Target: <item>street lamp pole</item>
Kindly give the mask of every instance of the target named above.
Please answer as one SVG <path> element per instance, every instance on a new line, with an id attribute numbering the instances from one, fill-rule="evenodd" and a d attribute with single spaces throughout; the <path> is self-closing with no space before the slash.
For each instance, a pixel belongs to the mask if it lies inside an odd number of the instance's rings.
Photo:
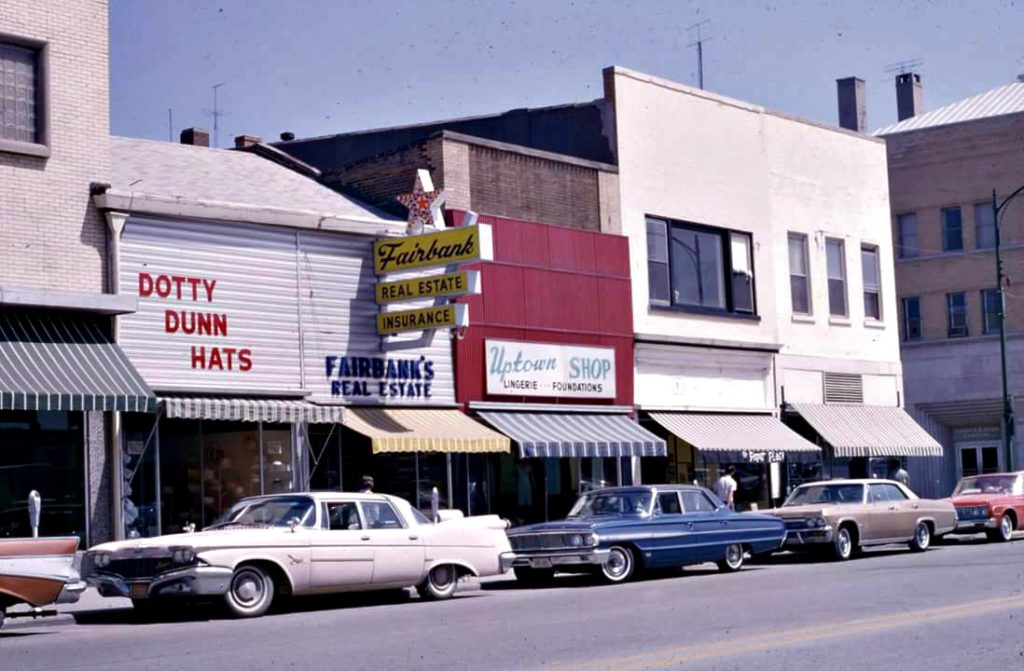
<path id="1" fill-rule="evenodd" d="M 1014 422 L 1012 405 L 1008 387 L 1008 378 L 1006 352 L 1006 302 L 1005 298 L 1003 265 L 1001 257 L 1001 244 L 1000 217 L 1012 200 L 1024 191 L 1024 186 L 1021 186 L 999 204 L 995 188 L 992 193 L 992 204 L 994 220 L 994 236 L 997 278 L 997 288 L 999 299 L 999 321 L 1002 392 L 1002 436 L 1006 462 L 1006 470 L 1013 470 L 1013 460 L 1012 439 L 1014 432 Z"/>

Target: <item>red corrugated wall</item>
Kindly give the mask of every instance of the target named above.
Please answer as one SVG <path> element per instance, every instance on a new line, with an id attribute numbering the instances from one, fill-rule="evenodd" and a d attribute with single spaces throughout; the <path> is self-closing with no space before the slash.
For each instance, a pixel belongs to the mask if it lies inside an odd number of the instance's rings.
<path id="1" fill-rule="evenodd" d="M 469 305 L 469 324 L 464 339 L 455 341 L 456 400 L 464 404 L 473 401 L 615 405 L 633 406 L 633 333 L 628 243 L 627 238 L 492 216 L 480 216 L 479 221 L 493 226 L 494 261 L 465 267 L 481 271 L 482 295 L 459 299 Z M 484 340 L 488 339 L 610 346 L 616 350 L 616 399 L 565 399 L 487 395 L 486 389 Z M 461 222 L 465 212 L 450 212 L 453 222 Z"/>

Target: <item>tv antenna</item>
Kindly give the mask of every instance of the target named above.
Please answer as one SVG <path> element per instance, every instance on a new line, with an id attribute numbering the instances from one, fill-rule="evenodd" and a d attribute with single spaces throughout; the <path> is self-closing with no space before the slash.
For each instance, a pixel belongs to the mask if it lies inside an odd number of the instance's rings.
<path id="1" fill-rule="evenodd" d="M 696 46 L 698 66 L 698 85 L 700 89 L 704 89 L 703 62 L 703 44 L 711 38 L 704 38 L 702 34 L 702 26 L 709 23 L 711 19 L 706 19 L 688 27 L 686 31 L 692 31 L 696 30 L 696 40 L 687 45 L 689 47 Z"/>
<path id="2" fill-rule="evenodd" d="M 226 115 L 226 113 L 221 111 L 220 110 L 218 102 L 218 89 L 226 84 L 222 82 L 212 86 L 213 94 L 213 108 L 212 112 L 213 122 L 213 148 L 219 148 L 219 118 Z"/>
<path id="3" fill-rule="evenodd" d="M 921 68 L 924 64 L 924 60 L 920 58 L 894 62 L 886 66 L 885 71 L 887 73 L 905 74 Z"/>

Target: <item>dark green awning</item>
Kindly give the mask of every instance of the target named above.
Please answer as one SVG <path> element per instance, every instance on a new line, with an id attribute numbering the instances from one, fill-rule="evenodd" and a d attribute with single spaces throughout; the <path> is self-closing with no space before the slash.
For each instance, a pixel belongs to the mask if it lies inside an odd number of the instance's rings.
<path id="1" fill-rule="evenodd" d="M 153 393 L 122 351 L 104 332 L 104 321 L 110 318 L 84 313 L 40 310 L 0 309 L 0 410 L 24 410 L 121 411 L 152 412 L 156 409 Z"/>

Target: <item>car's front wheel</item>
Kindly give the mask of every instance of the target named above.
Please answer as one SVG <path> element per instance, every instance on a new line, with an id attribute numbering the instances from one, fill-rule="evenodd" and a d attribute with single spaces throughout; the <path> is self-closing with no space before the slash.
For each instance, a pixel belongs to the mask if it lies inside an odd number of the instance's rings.
<path id="1" fill-rule="evenodd" d="M 725 555 L 723 559 L 717 562 L 719 569 L 724 572 L 733 572 L 738 571 L 742 568 L 744 561 L 744 552 L 741 544 L 731 544 L 725 548 Z"/>
<path id="2" fill-rule="evenodd" d="M 609 557 L 606 563 L 601 567 L 601 573 L 604 580 L 610 583 L 622 583 L 631 579 L 637 571 L 637 563 L 635 553 L 627 546 L 611 546 L 609 553 Z"/>
<path id="3" fill-rule="evenodd" d="M 431 569 L 424 581 L 417 586 L 417 590 L 422 598 L 432 600 L 441 600 L 450 598 L 456 591 L 459 575 L 457 569 L 452 565 L 440 565 Z"/>
<path id="4" fill-rule="evenodd" d="M 911 550 L 915 552 L 923 552 L 927 550 L 931 543 L 931 530 L 929 526 L 926 522 L 919 522 L 915 528 L 914 535 L 910 543 Z"/>
<path id="5" fill-rule="evenodd" d="M 837 530 L 833 543 L 833 557 L 839 561 L 844 561 L 850 559 L 855 549 L 854 541 L 849 527 L 843 526 Z"/>
<path id="6" fill-rule="evenodd" d="M 235 570 L 224 598 L 227 608 L 234 616 L 242 618 L 257 617 L 266 613 L 273 602 L 275 591 L 275 584 L 273 578 L 266 569 L 258 565 L 242 565 Z"/>
<path id="7" fill-rule="evenodd" d="M 1007 542 L 1012 540 L 1015 525 L 1012 517 L 1009 513 L 1005 513 L 1000 519 L 998 527 L 994 530 L 988 533 L 989 540 L 1000 542 Z"/>

